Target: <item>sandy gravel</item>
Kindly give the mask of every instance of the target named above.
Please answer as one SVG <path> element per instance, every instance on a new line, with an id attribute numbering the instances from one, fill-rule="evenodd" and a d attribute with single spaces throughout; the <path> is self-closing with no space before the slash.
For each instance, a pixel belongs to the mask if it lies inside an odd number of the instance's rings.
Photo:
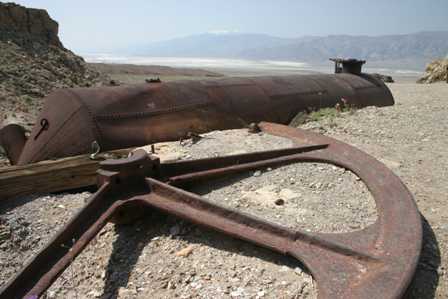
<path id="1" fill-rule="evenodd" d="M 64 273 L 47 293 L 47 298 L 311 298 L 316 298 L 316 287 L 310 275 L 297 261 L 187 223 L 172 217 L 149 211 L 145 218 L 132 225 L 117 227 L 109 223 L 87 248 Z M 305 124 L 305 128 L 323 133 L 354 145 L 378 158 L 400 176 L 414 194 L 420 210 L 425 218 L 425 236 L 424 249 L 415 280 L 412 284 L 409 298 L 446 298 L 448 294 L 447 272 L 448 236 L 447 184 L 448 106 L 448 85 L 390 84 L 397 103 L 394 107 L 378 108 L 371 107 L 351 113 L 345 113 L 336 118 Z M 233 180 L 217 181 L 193 190 L 206 198 L 247 212 L 286 226 L 312 231 L 336 232 L 357 230 L 374 222 L 376 217 L 374 202 L 362 182 L 349 172 L 339 168 L 322 164 L 307 163 L 247 173 Z M 36 198 L 24 198 L 15 205 L 0 210 L 0 283 L 4 283 L 29 257 L 48 241 L 52 234 L 84 203 L 91 193 L 85 192 L 77 194 L 44 196 Z M 292 145 L 287 140 L 262 134 L 248 134 L 244 129 L 206 134 L 198 143 L 185 142 L 182 146 L 177 143 L 159 144 L 156 152 L 164 159 L 187 159 L 287 147 Z M 282 205 L 275 204 L 278 199 L 285 201 Z"/>
<path id="2" fill-rule="evenodd" d="M 184 298 L 213 298 L 224 297 L 247 298 L 273 298 L 278 296 L 304 298 L 316 298 L 316 289 L 311 277 L 299 262 L 172 218 L 149 214 L 135 225 L 116 228 L 110 224 L 64 274 L 49 291 L 50 297 L 108 297 L 116 295 L 120 298 L 134 297 L 145 298 L 152 296 L 163 298 L 179 297 Z M 190 190 L 210 200 L 263 218 L 288 227 L 310 231 L 331 232 L 353 231 L 373 223 L 376 218 L 374 202 L 363 183 L 353 174 L 340 168 L 323 164 L 306 163 L 271 169 L 265 169 L 240 175 L 232 180 L 219 180 Z M 47 240 L 55 226 L 59 226 L 91 195 L 87 192 L 82 194 L 39 197 L 7 213 L 6 222 L 9 227 L 10 242 L 4 242 L 6 267 L 1 279 L 7 279 L 25 259 Z M 159 144 L 155 149 L 163 160 L 191 159 L 289 147 L 293 146 L 289 140 L 264 134 L 252 134 L 243 129 L 206 133 L 200 141 L 194 144 L 190 141 Z M 187 257 L 178 256 L 181 250 L 192 251 Z M 38 226 L 26 222 L 30 219 L 39 219 Z"/>
<path id="3" fill-rule="evenodd" d="M 408 84 L 389 84 L 396 101 L 396 105 L 392 107 L 380 108 L 370 107 L 332 120 L 326 119 L 320 122 L 308 123 L 304 127 L 336 138 L 356 146 L 382 161 L 398 175 L 412 192 L 423 217 L 424 237 L 423 249 L 417 272 L 410 290 L 410 298 L 448 298 L 448 141 L 448 84 L 440 83 L 430 85 Z"/>

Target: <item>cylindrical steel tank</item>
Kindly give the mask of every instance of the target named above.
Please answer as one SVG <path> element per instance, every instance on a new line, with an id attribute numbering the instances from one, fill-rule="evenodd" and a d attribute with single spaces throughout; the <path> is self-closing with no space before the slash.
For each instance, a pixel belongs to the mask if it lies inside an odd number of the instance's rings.
<path id="1" fill-rule="evenodd" d="M 149 144 L 157 142 L 178 140 L 190 132 L 199 133 L 220 129 L 241 128 L 252 122 L 267 121 L 288 124 L 298 112 L 307 109 L 316 109 L 324 107 L 333 107 L 338 103 L 345 102 L 356 107 L 393 105 L 394 101 L 391 93 L 385 84 L 376 78 L 365 74 L 338 73 L 330 74 L 228 78 L 198 81 L 181 81 L 110 87 L 67 89 L 57 90 L 47 97 L 44 108 L 21 153 L 18 164 L 25 164 L 51 158 L 68 156 L 90 152 L 92 142 L 97 141 L 102 151 Z M 46 128 L 40 125 L 43 119 L 48 121 Z"/>

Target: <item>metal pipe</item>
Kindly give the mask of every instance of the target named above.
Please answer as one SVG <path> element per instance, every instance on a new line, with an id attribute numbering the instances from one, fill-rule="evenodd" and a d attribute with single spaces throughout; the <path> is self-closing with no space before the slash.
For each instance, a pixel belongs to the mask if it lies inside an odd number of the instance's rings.
<path id="1" fill-rule="evenodd" d="M 328 107 L 333 107 L 337 104 L 357 107 L 394 105 L 394 98 L 384 82 L 368 74 L 343 72 L 338 74 L 330 74 L 229 78 L 197 81 L 184 81 L 153 83 L 113 87 L 63 89 L 55 91 L 47 97 L 43 110 L 23 149 L 17 163 L 21 165 L 48 159 L 89 153 L 92 142 L 97 142 L 103 151 L 181 139 L 189 133 L 202 133 L 219 129 L 243 128 L 253 122 L 268 121 L 287 125 L 298 112 Z M 360 62 L 352 60 L 339 60 L 344 67 L 344 62 L 354 65 Z M 360 66 L 356 67 L 345 66 L 344 70 L 360 70 Z M 47 120 L 45 128 L 41 125 L 43 119 Z"/>

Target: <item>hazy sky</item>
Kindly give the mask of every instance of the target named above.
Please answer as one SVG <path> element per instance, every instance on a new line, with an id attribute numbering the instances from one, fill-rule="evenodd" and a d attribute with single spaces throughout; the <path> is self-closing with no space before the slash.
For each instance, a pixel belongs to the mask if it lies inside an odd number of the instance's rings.
<path id="1" fill-rule="evenodd" d="M 232 31 L 268 34 L 283 37 L 297 37 L 305 35 L 327 35 L 331 34 L 374 35 L 405 33 L 434 30 L 448 30 L 448 0 L 313 0 L 309 1 L 299 0 L 180 0 L 130 0 L 126 1 L 110 0 L 17 0 L 16 2 L 26 6 L 47 9 L 52 18 L 59 22 L 61 39 L 67 47 L 77 51 L 105 51 L 116 48 L 124 48 L 130 45 L 138 44 L 207 32 Z"/>

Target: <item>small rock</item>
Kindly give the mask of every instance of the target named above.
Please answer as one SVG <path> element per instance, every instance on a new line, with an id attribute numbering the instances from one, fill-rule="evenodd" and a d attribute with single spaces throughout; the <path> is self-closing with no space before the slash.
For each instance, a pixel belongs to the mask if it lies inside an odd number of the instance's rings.
<path id="1" fill-rule="evenodd" d="M 286 266 L 282 266 L 280 270 L 278 271 L 281 272 L 288 272 L 289 270 L 290 269 Z"/>
<path id="2" fill-rule="evenodd" d="M 175 253 L 176 256 L 185 257 L 189 256 L 193 251 L 194 250 L 194 246 L 193 245 L 189 245 L 189 246 Z"/>
<path id="3" fill-rule="evenodd" d="M 279 198 L 280 199 L 275 200 L 275 204 L 278 206 L 280 206 L 284 205 L 285 201 L 283 199 Z"/>
<path id="4" fill-rule="evenodd" d="M 230 293 L 230 296 L 233 297 L 239 297 L 243 295 L 244 291 L 244 289 L 240 287 L 238 289 Z"/>
<path id="5" fill-rule="evenodd" d="M 291 190 L 286 188 L 283 188 L 279 193 L 280 198 L 281 198 L 287 201 L 298 197 L 298 194 Z"/>
<path id="6" fill-rule="evenodd" d="M 179 226 L 180 225 L 175 225 L 171 227 L 170 230 L 170 234 L 173 236 L 179 235 L 181 230 Z"/>
<path id="7" fill-rule="evenodd" d="M 91 297 L 95 297 L 96 298 L 101 296 L 102 294 L 102 292 L 98 290 L 93 290 L 91 291 L 87 294 Z"/>
<path id="8" fill-rule="evenodd" d="M 261 176 L 262 172 L 261 174 L 261 171 L 255 171 L 253 175 L 254 177 L 258 177 Z"/>
<path id="9" fill-rule="evenodd" d="M 360 224 L 358 223 L 350 223 L 349 226 L 351 229 L 359 229 L 360 228 Z"/>
<path id="10" fill-rule="evenodd" d="M 170 281 L 169 283 L 168 281 L 167 289 L 175 289 L 176 288 L 175 284 Z"/>
<path id="11" fill-rule="evenodd" d="M 126 287 L 120 287 L 118 290 L 118 298 L 134 298 L 137 293 L 137 292 L 134 288 L 133 290 L 125 288 Z"/>
<path id="12" fill-rule="evenodd" d="M 401 163 L 399 162 L 394 161 L 385 159 L 381 159 L 381 160 L 388 168 L 393 169 L 397 169 L 401 167 Z"/>

